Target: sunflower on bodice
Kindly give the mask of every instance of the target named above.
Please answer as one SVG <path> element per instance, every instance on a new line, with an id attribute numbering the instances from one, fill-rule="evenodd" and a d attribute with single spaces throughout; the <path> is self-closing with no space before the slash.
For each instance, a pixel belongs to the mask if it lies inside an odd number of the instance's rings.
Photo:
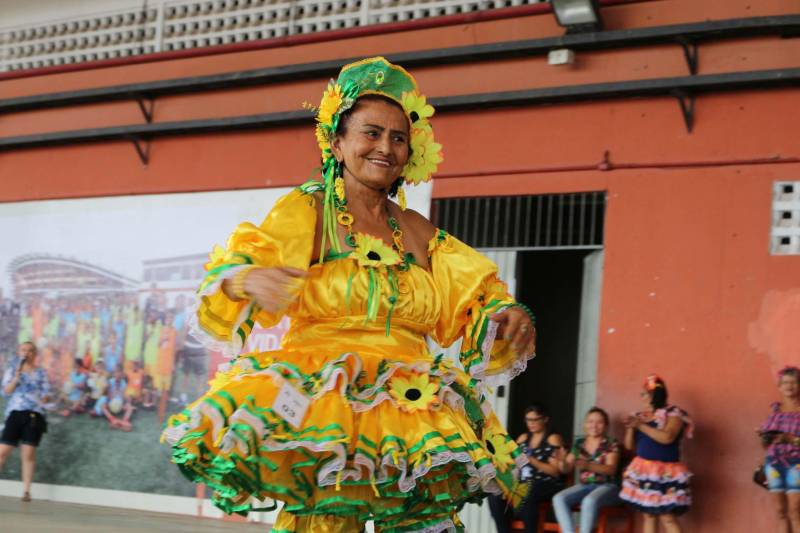
<path id="1" fill-rule="evenodd" d="M 351 252 L 351 256 L 355 258 L 360 266 L 367 267 L 388 267 L 397 265 L 401 263 L 402 259 L 398 253 L 381 239 L 364 233 L 356 233 L 355 238 L 355 249 Z"/>

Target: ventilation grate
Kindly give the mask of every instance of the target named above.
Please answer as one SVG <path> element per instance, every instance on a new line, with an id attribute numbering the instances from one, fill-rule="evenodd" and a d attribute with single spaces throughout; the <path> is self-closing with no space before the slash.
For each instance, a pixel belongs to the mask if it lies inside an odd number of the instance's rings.
<path id="1" fill-rule="evenodd" d="M 800 181 L 780 181 L 774 183 L 773 188 L 771 246 L 771 254 L 776 255 L 800 255 Z"/>
<path id="2" fill-rule="evenodd" d="M 529 250 L 540 249 L 597 249 L 603 247 L 603 228 L 606 200 L 605 191 L 523 196 L 440 199 L 433 201 L 434 221 L 436 225 L 476 248 Z"/>

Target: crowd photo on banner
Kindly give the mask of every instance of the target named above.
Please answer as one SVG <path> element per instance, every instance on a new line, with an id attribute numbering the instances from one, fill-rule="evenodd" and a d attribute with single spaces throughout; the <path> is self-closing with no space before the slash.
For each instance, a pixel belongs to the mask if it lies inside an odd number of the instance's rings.
<path id="1" fill-rule="evenodd" d="M 51 204 L 6 210 L 4 223 L 11 230 L 0 235 L 0 288 L 0 374 L 5 385 L 13 380 L 21 361 L 21 345 L 30 342 L 36 353 L 36 367 L 43 370 L 48 392 L 41 408 L 46 419 L 46 434 L 42 439 L 36 465 L 35 482 L 96 488 L 192 496 L 196 490 L 174 469 L 169 467 L 170 456 L 158 440 L 164 421 L 206 390 L 209 379 L 226 360 L 224 354 L 204 348 L 189 332 L 195 305 L 195 291 L 203 277 L 213 237 L 170 245 L 154 241 L 134 227 L 129 235 L 109 240 L 105 227 L 119 228 L 136 201 L 120 197 L 61 202 L 67 206 L 57 210 Z M 188 213 L 203 212 L 206 204 L 225 192 L 170 197 L 154 196 L 146 200 L 154 207 L 140 215 L 140 224 L 172 228 L 176 235 L 187 231 L 171 218 L 182 197 Z M 247 346 L 253 349 L 277 347 L 285 323 L 268 330 L 256 328 Z M 13 454 L 0 471 L 0 479 L 19 479 L 22 466 Z M 248 216 L 246 200 L 229 218 L 233 220 Z M 14 394 L 0 394 L 0 408 L 7 411 Z M 274 191 L 253 201 L 270 204 Z M 102 250 L 97 248 L 96 242 L 105 242 Z"/>
<path id="2" fill-rule="evenodd" d="M 170 303 L 165 293 L 155 290 L 140 302 L 139 294 L 111 294 L 65 298 L 34 297 L 22 302 L 4 299 L 4 311 L 9 316 L 1 350 L 4 366 L 10 366 L 18 344 L 30 341 L 36 345 L 40 354 L 40 362 L 54 391 L 49 409 L 63 417 L 85 414 L 105 421 L 109 429 L 131 431 L 134 427 L 133 411 L 143 409 L 164 412 L 172 394 L 185 397 L 203 386 L 208 367 L 205 354 L 187 335 L 185 297 L 181 293 Z"/>

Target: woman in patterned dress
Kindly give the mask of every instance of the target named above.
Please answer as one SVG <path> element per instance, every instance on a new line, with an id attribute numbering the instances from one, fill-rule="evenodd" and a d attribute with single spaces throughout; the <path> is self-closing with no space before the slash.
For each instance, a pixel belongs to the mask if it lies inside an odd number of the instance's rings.
<path id="1" fill-rule="evenodd" d="M 580 531 L 592 531 L 600 508 L 618 503 L 619 484 L 618 471 L 620 456 L 620 447 L 616 439 L 607 435 L 609 424 L 608 414 L 600 407 L 592 407 L 586 414 L 584 422 L 585 435 L 576 439 L 570 452 L 559 465 L 561 471 L 565 474 L 576 468 L 578 472 L 578 483 L 560 492 L 553 497 L 553 506 L 559 525 L 564 533 L 575 533 L 575 528 L 572 519 L 572 508 L 580 504 Z"/>
<path id="2" fill-rule="evenodd" d="M 645 380 L 641 396 L 644 409 L 624 419 L 626 429 L 624 444 L 627 450 L 635 451 L 636 455 L 623 474 L 623 485 L 619 496 L 642 514 L 644 521 L 644 533 L 656 533 L 660 524 L 667 533 L 680 533 L 681 527 L 677 517 L 689 510 L 692 501 L 690 483 L 692 474 L 680 459 L 680 444 L 683 437 L 691 438 L 693 434 L 693 422 L 685 411 L 674 405 L 667 404 L 668 396 L 665 381 L 656 375 L 650 375 Z"/>
<path id="3" fill-rule="evenodd" d="M 773 495 L 778 521 L 778 532 L 783 533 L 800 533 L 800 367 L 788 366 L 778 372 L 778 388 L 783 400 L 773 403 L 770 415 L 759 431 L 763 443 L 767 449 L 766 459 L 764 468 L 769 490 Z"/>
<path id="4" fill-rule="evenodd" d="M 521 480 L 527 483 L 528 493 L 516 512 L 525 525 L 525 531 L 532 533 L 537 533 L 539 517 L 538 513 L 540 504 L 550 500 L 554 494 L 563 489 L 563 481 L 558 462 L 563 459 L 563 437 L 551 430 L 549 412 L 543 404 L 534 404 L 525 409 L 524 417 L 528 431 L 517 438 L 517 443 L 526 457 L 526 464 L 522 467 Z M 510 531 L 510 521 L 516 509 L 500 496 L 492 495 L 489 499 L 490 509 L 499 533 L 506 533 Z"/>
<path id="5" fill-rule="evenodd" d="M 2 394 L 7 397 L 5 425 L 0 440 L 0 469 L 4 465 L 14 447 L 21 445 L 23 493 L 22 501 L 31 501 L 30 490 L 35 468 L 36 450 L 46 429 L 45 409 L 44 404 L 48 402 L 51 390 L 45 370 L 37 365 L 37 348 L 32 342 L 25 342 L 19 345 L 19 356 L 11 361 L 3 376 L 2 383 Z"/>

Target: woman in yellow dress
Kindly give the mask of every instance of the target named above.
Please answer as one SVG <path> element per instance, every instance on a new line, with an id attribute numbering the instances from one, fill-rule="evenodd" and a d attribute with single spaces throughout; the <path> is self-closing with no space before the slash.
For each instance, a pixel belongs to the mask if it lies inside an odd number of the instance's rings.
<path id="1" fill-rule="evenodd" d="M 264 500 L 275 499 L 285 502 L 273 532 L 358 532 L 371 519 L 380 532 L 435 532 L 464 530 L 456 514 L 466 502 L 478 502 L 488 493 L 500 494 L 517 503 L 524 494 L 517 475 L 525 459 L 483 398 L 486 386 L 515 377 L 534 353 L 534 329 L 530 309 L 513 301 L 492 262 L 406 207 L 402 184 L 427 181 L 441 160 L 441 146 L 435 142 L 429 119 L 434 112 L 406 70 L 378 57 L 347 65 L 327 88 L 317 112 L 316 136 L 322 152 L 322 182 L 309 182 L 280 199 L 261 225 L 239 224 L 225 247 L 212 252 L 207 276 L 200 288 L 196 326 L 208 345 L 235 356 L 228 368 L 220 372 L 205 395 L 168 421 L 163 437 L 173 446 L 173 459 L 188 478 L 214 488 L 214 503 L 225 511 L 243 513 L 265 507 Z M 255 322 L 267 328 L 288 314 L 292 323 L 278 351 L 238 354 Z M 426 335 L 445 347 L 462 338 L 460 364 L 428 351 Z"/>

